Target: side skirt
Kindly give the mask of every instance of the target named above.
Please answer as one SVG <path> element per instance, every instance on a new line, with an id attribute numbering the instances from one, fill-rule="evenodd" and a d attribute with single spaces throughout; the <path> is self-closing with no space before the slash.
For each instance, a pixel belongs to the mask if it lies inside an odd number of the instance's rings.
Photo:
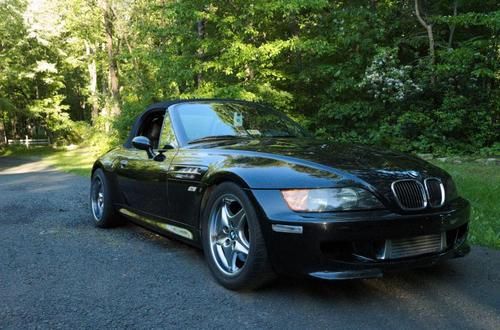
<path id="1" fill-rule="evenodd" d="M 166 223 L 162 221 L 158 221 L 146 216 L 139 214 L 128 209 L 123 207 L 119 207 L 117 211 L 129 219 L 133 222 L 137 224 L 160 234 L 164 236 L 171 237 L 180 240 L 196 247 L 200 247 L 198 235 L 187 229 L 176 224 Z"/>

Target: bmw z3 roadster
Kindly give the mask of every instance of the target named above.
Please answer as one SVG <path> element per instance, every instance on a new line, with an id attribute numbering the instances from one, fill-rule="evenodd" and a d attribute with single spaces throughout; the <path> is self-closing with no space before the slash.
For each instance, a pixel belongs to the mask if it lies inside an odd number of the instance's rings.
<path id="1" fill-rule="evenodd" d="M 316 139 L 284 114 L 260 104 L 240 101 L 215 100 L 185 100 L 152 104 L 136 121 L 126 142 L 97 159 L 92 169 L 90 201 L 92 215 L 97 227 L 114 227 L 126 219 L 159 233 L 203 249 L 208 266 L 218 282 L 229 289 L 252 289 L 263 285 L 279 274 L 294 274 L 329 280 L 380 277 L 387 271 L 429 266 L 447 259 L 466 255 L 470 249 L 467 240 L 470 207 L 468 201 L 458 196 L 454 181 L 445 171 L 419 158 L 390 151 L 360 145 L 342 144 Z"/>

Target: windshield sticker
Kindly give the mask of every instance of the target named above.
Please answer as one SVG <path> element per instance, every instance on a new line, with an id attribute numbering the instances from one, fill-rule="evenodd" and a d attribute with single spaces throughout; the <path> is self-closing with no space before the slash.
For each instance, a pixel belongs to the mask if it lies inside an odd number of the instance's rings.
<path id="1" fill-rule="evenodd" d="M 258 130 L 254 129 L 250 129 L 246 131 L 248 132 L 248 133 L 253 136 L 260 135 L 261 135 L 261 132 Z"/>
<path id="2" fill-rule="evenodd" d="M 233 121 L 233 125 L 236 127 L 242 127 L 243 125 L 243 115 L 242 113 L 234 112 Z"/>

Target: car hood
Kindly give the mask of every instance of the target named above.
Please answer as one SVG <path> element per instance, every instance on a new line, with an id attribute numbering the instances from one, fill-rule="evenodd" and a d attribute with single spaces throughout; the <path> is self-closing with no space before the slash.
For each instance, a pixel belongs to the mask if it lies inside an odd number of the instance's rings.
<path id="1" fill-rule="evenodd" d="M 250 151 L 258 153 L 265 157 L 265 154 L 282 156 L 305 160 L 346 172 L 354 175 L 377 187 L 381 180 L 385 182 L 408 178 L 423 178 L 432 176 L 443 177 L 447 176 L 446 172 L 419 158 L 385 149 L 356 144 L 343 144 L 315 139 L 265 139 L 255 140 L 241 140 L 236 143 L 224 144 L 218 144 L 218 148 L 234 150 Z"/>

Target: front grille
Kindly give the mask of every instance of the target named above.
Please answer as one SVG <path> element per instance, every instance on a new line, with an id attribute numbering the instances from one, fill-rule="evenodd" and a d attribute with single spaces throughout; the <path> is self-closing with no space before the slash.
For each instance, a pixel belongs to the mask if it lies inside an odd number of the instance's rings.
<path id="1" fill-rule="evenodd" d="M 396 200 L 400 207 L 404 210 L 419 210 L 425 208 L 427 205 L 427 200 L 425 191 L 423 185 L 419 182 L 415 180 L 400 180 L 392 183 L 391 187 Z"/>
<path id="2" fill-rule="evenodd" d="M 446 233 L 419 236 L 410 238 L 391 240 L 386 240 L 384 248 L 378 255 L 377 258 L 383 260 L 397 259 L 421 255 L 425 254 L 442 252 L 446 247 L 447 242 L 446 239 Z"/>
<path id="3" fill-rule="evenodd" d="M 440 180 L 435 178 L 429 178 L 425 180 L 425 187 L 427 191 L 429 203 L 431 207 L 439 207 L 443 205 L 445 200 L 445 193 L 444 186 Z"/>

